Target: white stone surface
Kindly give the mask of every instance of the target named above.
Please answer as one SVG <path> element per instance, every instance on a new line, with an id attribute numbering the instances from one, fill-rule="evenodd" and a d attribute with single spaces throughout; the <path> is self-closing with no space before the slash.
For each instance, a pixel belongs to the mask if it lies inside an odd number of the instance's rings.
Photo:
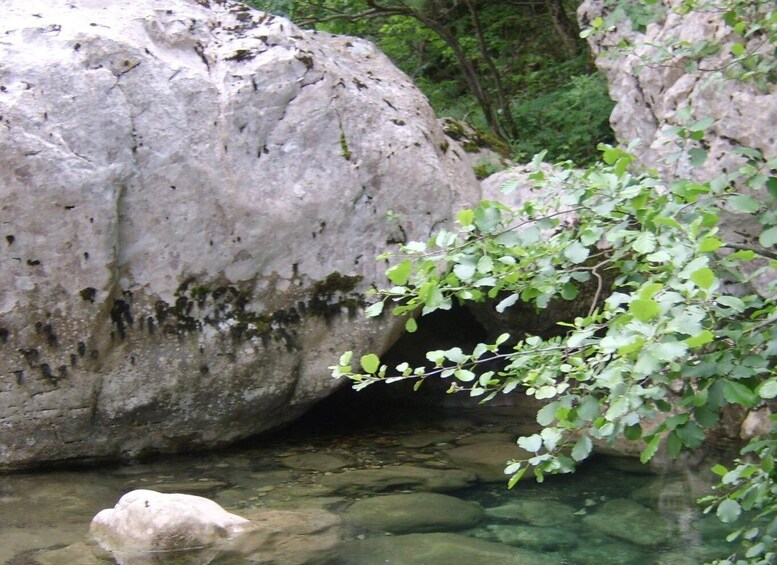
<path id="1" fill-rule="evenodd" d="M 135 490 L 123 495 L 114 508 L 101 510 L 92 520 L 90 526 L 90 536 L 103 549 L 110 552 L 118 562 L 128 564 L 149 558 L 151 553 L 197 551 L 210 548 L 233 538 L 247 530 L 250 524 L 249 520 L 228 512 L 215 502 L 203 497 L 176 493 L 166 494 L 148 490 Z"/>
<path id="2" fill-rule="evenodd" d="M 423 95 L 367 41 L 301 31 L 288 22 L 229 1 L 185 0 L 8 0 L 0 24 L 0 448 L 0 467 L 18 467 L 44 460 L 132 455 L 151 450 L 173 451 L 224 443 L 289 421 L 335 388 L 327 369 L 344 349 L 384 351 L 399 328 L 392 320 L 366 322 L 358 312 L 360 299 L 373 282 L 382 284 L 385 265 L 373 260 L 391 242 L 426 238 L 449 219 L 459 204 L 479 199 L 479 187 L 455 144 L 449 145 Z M 386 221 L 390 209 L 399 220 Z"/>

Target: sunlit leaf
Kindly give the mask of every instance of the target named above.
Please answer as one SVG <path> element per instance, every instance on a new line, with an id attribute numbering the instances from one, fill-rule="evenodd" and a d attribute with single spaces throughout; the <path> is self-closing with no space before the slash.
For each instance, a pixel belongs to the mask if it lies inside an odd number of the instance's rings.
<path id="1" fill-rule="evenodd" d="M 591 452 L 593 447 L 591 439 L 587 436 L 583 435 L 577 442 L 573 448 L 571 452 L 571 457 L 576 461 L 580 462 L 587 458 Z"/>
<path id="2" fill-rule="evenodd" d="M 535 453 L 539 451 L 542 447 L 543 443 L 542 437 L 538 434 L 532 434 L 534 435 L 519 438 L 517 442 L 519 447 L 527 451 Z"/>
<path id="3" fill-rule="evenodd" d="M 474 211 L 470 209 L 465 209 L 458 212 L 457 217 L 459 224 L 465 227 L 471 225 L 474 219 Z"/>
<path id="4" fill-rule="evenodd" d="M 520 294 L 512 294 L 502 300 L 495 306 L 495 310 L 499 313 L 503 313 L 506 309 L 515 304 L 520 297 Z"/>
<path id="5" fill-rule="evenodd" d="M 588 257 L 590 252 L 588 248 L 579 242 L 575 241 L 568 245 L 563 251 L 563 255 L 573 263 L 578 264 L 584 262 Z"/>
<path id="6" fill-rule="evenodd" d="M 365 373 L 374 373 L 378 371 L 380 363 L 379 357 L 376 355 L 371 353 L 360 357 L 360 363 L 362 368 Z"/>
<path id="7" fill-rule="evenodd" d="M 656 301 L 652 299 L 636 299 L 631 302 L 629 306 L 629 311 L 639 320 L 643 322 L 647 322 L 657 317 L 660 313 L 660 307 Z"/>
<path id="8" fill-rule="evenodd" d="M 706 289 L 710 288 L 716 281 L 716 278 L 713 271 L 709 267 L 705 267 L 695 271 L 691 274 L 690 278 L 695 284 L 701 288 Z"/>
<path id="9" fill-rule="evenodd" d="M 391 282 L 396 285 L 406 285 L 412 266 L 410 260 L 406 259 L 400 263 L 388 269 L 386 274 Z"/>
<path id="10" fill-rule="evenodd" d="M 374 317 L 378 316 L 383 312 L 385 302 L 381 301 L 373 304 L 369 306 L 365 309 L 365 317 Z"/>

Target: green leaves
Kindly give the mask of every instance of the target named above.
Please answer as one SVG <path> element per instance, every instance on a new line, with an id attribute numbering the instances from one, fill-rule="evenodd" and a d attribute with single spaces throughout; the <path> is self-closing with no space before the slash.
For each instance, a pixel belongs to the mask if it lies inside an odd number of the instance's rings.
<path id="1" fill-rule="evenodd" d="M 575 241 L 566 246 L 563 252 L 564 257 L 570 260 L 574 264 L 579 264 L 585 262 L 590 253 L 589 249 L 581 243 Z"/>
<path id="2" fill-rule="evenodd" d="M 634 317 L 643 322 L 648 322 L 659 316 L 661 311 L 660 307 L 656 301 L 652 299 L 636 299 L 631 302 L 629 306 L 629 312 L 634 315 Z"/>
<path id="3" fill-rule="evenodd" d="M 360 357 L 360 363 L 363 370 L 367 373 L 374 373 L 378 371 L 380 365 L 380 361 L 377 355 L 373 354 L 368 354 Z"/>
<path id="4" fill-rule="evenodd" d="M 736 381 L 724 380 L 723 395 L 726 401 L 733 404 L 739 404 L 746 407 L 752 407 L 760 400 L 759 396 L 749 387 L 746 385 Z"/>
<path id="5" fill-rule="evenodd" d="M 766 248 L 777 245 L 777 226 L 772 226 L 762 231 L 759 237 L 759 244 Z"/>
<path id="6" fill-rule="evenodd" d="M 718 506 L 716 513 L 720 520 L 725 523 L 731 523 L 737 521 L 741 514 L 741 507 L 739 503 L 734 500 L 726 499 L 721 502 Z"/>
<path id="7" fill-rule="evenodd" d="M 386 274 L 390 281 L 395 285 L 405 285 L 408 281 L 409 276 L 412 268 L 412 262 L 408 259 L 403 260 L 403 261 L 387 270 Z"/>
<path id="8" fill-rule="evenodd" d="M 703 289 L 710 289 L 716 282 L 716 278 L 714 273 L 709 267 L 704 267 L 691 273 L 690 278 L 696 285 Z"/>
<path id="9" fill-rule="evenodd" d="M 735 195 L 728 198 L 727 202 L 730 207 L 736 211 L 751 214 L 758 212 L 761 207 L 761 203 L 751 196 L 745 195 Z"/>
<path id="10" fill-rule="evenodd" d="M 711 182 L 675 181 L 669 190 L 659 190 L 659 179 L 636 176 L 633 162 L 619 149 L 605 148 L 607 164 L 584 172 L 564 171 L 555 177 L 547 171 L 537 178 L 558 189 L 543 194 L 543 202 L 530 202 L 518 211 L 490 201 L 457 214 L 458 232 L 441 231 L 425 243 L 408 243 L 387 275 L 394 287 L 377 291 L 379 301 L 367 308 L 369 317 L 388 311 L 403 317 L 407 332 L 417 330 L 416 316 L 467 302 L 484 302 L 499 315 L 519 303 L 540 310 L 565 299 L 569 308 L 579 309 L 560 322 L 558 335 L 545 339 L 530 335 L 518 340 L 504 334 L 492 343 L 480 343 L 470 352 L 458 347 L 429 351 L 422 366 L 398 365 L 391 376 L 376 355 L 361 357 L 359 373 L 343 357 L 332 375 L 351 378 L 358 389 L 378 381 L 436 378 L 448 379 L 449 392 L 463 392 L 487 401 L 500 394 L 519 391 L 546 402 L 535 418 L 543 430 L 517 441 L 530 455 L 507 466 L 511 486 L 531 468 L 536 476 L 569 471 L 591 454 L 594 440 L 612 441 L 619 436 L 645 442 L 640 460 L 647 463 L 663 445 L 671 457 L 703 445 L 707 430 L 716 425 L 727 405 L 736 404 L 750 410 L 777 397 L 777 329 L 777 296 L 733 294 L 731 290 L 745 288 L 760 256 L 758 246 L 733 252 L 719 227 L 718 201 L 752 217 L 756 224 L 765 226 L 758 243 L 777 245 L 777 212 L 742 194 L 729 193 L 729 180 Z M 730 472 L 720 467 L 726 488 L 712 500 L 720 518 L 732 522 L 759 499 L 743 486 L 759 478 L 770 486 L 777 446 L 774 433 L 764 444 L 761 462 L 742 464 Z M 713 123 L 706 118 L 685 126 L 689 140 L 699 140 Z M 560 224 L 557 209 L 575 209 L 575 222 Z M 657 414 L 665 420 L 656 425 Z"/>
<path id="11" fill-rule="evenodd" d="M 647 254 L 651 253 L 656 249 L 657 243 L 657 237 L 651 232 L 641 232 L 634 241 L 631 246 L 637 253 Z"/>

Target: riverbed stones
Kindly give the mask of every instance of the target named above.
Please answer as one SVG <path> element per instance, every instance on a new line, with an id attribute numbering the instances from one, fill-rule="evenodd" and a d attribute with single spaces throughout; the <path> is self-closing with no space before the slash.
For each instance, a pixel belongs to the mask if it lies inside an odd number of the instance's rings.
<path id="1" fill-rule="evenodd" d="M 356 501 L 344 512 L 345 521 L 358 531 L 397 533 L 449 531 L 471 528 L 479 523 L 484 515 L 483 510 L 478 504 L 447 495 L 435 493 L 407 493 L 376 496 Z"/>
<path id="2" fill-rule="evenodd" d="M 445 455 L 452 465 L 458 468 L 476 474 L 479 480 L 487 482 L 507 482 L 509 476 L 504 474 L 504 470 L 507 465 L 507 461 L 511 459 L 519 459 L 524 460 L 529 459 L 533 455 L 517 446 L 516 442 L 504 441 L 489 441 L 491 442 L 475 443 L 461 446 L 445 451 Z"/>
<path id="3" fill-rule="evenodd" d="M 452 432 L 440 431 L 430 431 L 426 432 L 419 432 L 397 438 L 397 443 L 403 447 L 412 448 L 420 448 L 448 443 L 456 439 L 458 434 Z"/>
<path id="4" fill-rule="evenodd" d="M 109 554 L 102 554 L 93 547 L 83 542 L 79 542 L 65 547 L 26 554 L 26 563 L 30 565 L 106 565 L 110 562 L 111 558 Z"/>
<path id="5" fill-rule="evenodd" d="M 576 546 L 579 542 L 578 536 L 573 532 L 561 528 L 530 526 L 517 524 L 492 524 L 484 527 L 478 536 L 505 544 L 541 551 L 549 551 L 568 550 Z"/>
<path id="6" fill-rule="evenodd" d="M 569 562 L 579 565 L 601 565 L 605 563 L 630 564 L 645 563 L 646 555 L 633 545 L 608 536 L 594 537 L 587 536 L 581 540 L 580 544 L 569 553 Z"/>
<path id="7" fill-rule="evenodd" d="M 191 480 L 187 481 L 166 481 L 158 482 L 148 481 L 143 483 L 133 482 L 132 485 L 136 488 L 140 487 L 162 493 L 178 493 L 204 496 L 227 487 L 229 484 L 223 481 L 211 480 Z"/>
<path id="8" fill-rule="evenodd" d="M 459 445 L 466 445 L 486 443 L 514 443 L 518 439 L 516 435 L 506 432 L 490 432 L 486 433 L 478 433 L 464 436 L 457 439 L 456 443 Z"/>
<path id="9" fill-rule="evenodd" d="M 345 467 L 349 465 L 349 461 L 342 457 L 324 453 L 304 453 L 300 454 L 287 456 L 280 459 L 281 464 L 292 469 L 303 470 L 309 470 L 321 472 L 333 471 Z"/>
<path id="10" fill-rule="evenodd" d="M 606 502 L 593 513 L 584 517 L 583 522 L 588 526 L 610 536 L 641 546 L 655 546 L 669 541 L 671 530 L 669 523 L 658 513 L 632 500 L 626 499 L 614 499 Z"/>
<path id="11" fill-rule="evenodd" d="M 571 506 L 554 500 L 540 499 L 518 499 L 496 507 L 486 508 L 485 513 L 491 518 L 503 520 L 518 520 L 536 526 L 544 527 L 562 525 L 568 523 L 574 519 L 575 509 Z"/>
<path id="12" fill-rule="evenodd" d="M 521 548 L 511 547 L 462 535 L 447 533 L 430 533 L 377 537 L 343 544 L 338 557 L 338 563 L 344 565 L 367 565 L 406 564 L 414 563 L 426 565 L 547 565 L 551 563 L 563 563 L 562 557 L 557 554 L 540 554 Z"/>
<path id="13" fill-rule="evenodd" d="M 385 265 L 372 259 L 394 241 L 426 240 L 435 227 L 448 224 L 456 209 L 479 199 L 480 189 L 468 163 L 445 136 L 423 94 L 369 42 L 298 29 L 288 21 L 228 0 L 115 0 L 7 0 L 0 25 L 0 198 L 3 202 L 0 263 L 0 384 L 0 468 L 16 468 L 52 460 L 124 457 L 221 445 L 290 422 L 341 384 L 328 377 L 337 353 L 350 349 L 384 353 L 403 326 L 401 319 L 364 320 L 365 291 L 384 282 Z M 398 222 L 385 221 L 390 209 Z"/>
<path id="14" fill-rule="evenodd" d="M 294 510 L 260 509 L 242 511 L 243 516 L 249 519 L 251 524 L 244 533 L 222 545 L 220 549 L 219 559 L 228 563 L 231 556 L 238 563 L 274 563 L 286 565 L 310 565 L 329 561 L 341 539 L 341 518 L 323 509 L 306 508 Z"/>
<path id="15" fill-rule="evenodd" d="M 334 493 L 342 494 L 357 493 L 365 490 L 377 492 L 400 487 L 439 492 L 455 490 L 474 484 L 476 478 L 474 474 L 463 470 L 451 469 L 437 469 L 408 465 L 395 465 L 372 469 L 364 469 L 348 470 L 321 477 L 320 484 L 330 489 Z"/>

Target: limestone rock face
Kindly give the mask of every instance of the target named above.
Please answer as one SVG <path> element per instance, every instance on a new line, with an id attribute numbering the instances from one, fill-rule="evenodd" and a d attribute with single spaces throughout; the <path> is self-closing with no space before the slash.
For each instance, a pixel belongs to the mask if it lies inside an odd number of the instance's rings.
<path id="1" fill-rule="evenodd" d="M 777 138 L 771 125 L 777 123 L 777 85 L 770 83 L 767 88 L 739 80 L 724 80 L 710 69 L 729 69 L 730 65 L 730 46 L 738 40 L 722 20 L 723 12 L 699 10 L 682 15 L 673 10 L 683 3 L 679 0 L 664 0 L 650 9 L 665 11 L 665 16 L 648 25 L 643 33 L 633 30 L 629 20 L 622 21 L 602 35 L 590 35 L 589 44 L 596 55 L 596 64 L 606 75 L 610 95 L 616 103 L 610 121 L 617 138 L 624 145 L 638 139 L 642 141 L 636 150 L 642 162 L 656 169 L 666 179 L 686 178 L 708 181 L 723 173 L 736 171 L 746 160 L 736 151 L 742 147 L 757 149 L 768 160 L 777 157 Z M 722 45 L 719 53 L 708 58 L 695 71 L 688 68 L 689 60 L 681 58 L 655 64 L 645 63 L 655 56 L 661 45 L 666 45 L 673 39 L 694 44 L 701 40 L 716 41 Z M 707 157 L 703 164 L 693 167 L 687 155 L 678 160 L 671 157 L 683 149 L 672 129 L 713 117 L 715 122 L 704 132 L 703 139 L 692 143 L 686 142 L 685 151 L 706 149 Z M 747 244 L 760 234 L 760 225 L 749 215 L 730 211 L 722 217 L 721 228 L 729 241 Z M 599 16 L 606 17 L 610 10 L 602 0 L 585 0 L 578 9 L 578 17 L 584 24 Z M 623 40 L 635 46 L 633 53 L 611 57 L 607 50 Z M 770 49 L 760 37 L 754 36 L 746 48 L 763 51 Z M 770 278 L 762 277 L 753 284 L 758 291 L 764 289 Z"/>
<path id="2" fill-rule="evenodd" d="M 610 121 L 618 139 L 625 144 L 639 138 L 642 142 L 637 151 L 641 160 L 670 177 L 687 177 L 710 178 L 731 165 L 737 157 L 733 150 L 739 146 L 753 147 L 768 156 L 777 156 L 777 140 L 768 124 L 777 123 L 777 87 L 773 84 L 767 92 L 752 84 L 734 80 L 717 80 L 715 74 L 702 69 L 714 68 L 728 56 L 728 49 L 724 48 L 694 71 L 687 68 L 688 60 L 679 58 L 663 64 L 646 64 L 642 57 L 653 57 L 659 45 L 667 44 L 672 38 L 693 43 L 704 39 L 718 41 L 725 46 L 736 41 L 731 29 L 722 20 L 722 13 L 701 10 L 682 15 L 673 11 L 682 3 L 678 0 L 663 0 L 654 11 L 665 10 L 665 16 L 647 26 L 643 33 L 633 30 L 628 19 L 620 22 L 605 34 L 589 36 L 589 44 L 597 55 L 596 64 L 607 76 L 610 96 L 617 102 Z M 677 139 L 670 131 L 671 126 L 686 125 L 679 110 L 688 107 L 692 113 L 691 121 L 713 116 L 716 121 L 706 132 L 704 143 L 709 149 L 709 156 L 702 167 L 692 168 L 687 161 L 666 163 L 663 159 L 678 150 Z M 578 9 L 578 16 L 584 24 L 609 12 L 602 0 L 585 0 Z M 606 51 L 625 38 L 636 47 L 632 54 L 610 57 Z"/>
<path id="3" fill-rule="evenodd" d="M 47 460 L 125 455 L 220 444 L 288 422 L 336 387 L 326 368 L 344 349 L 384 352 L 399 327 L 391 320 L 365 322 L 359 314 L 364 292 L 373 282 L 382 283 L 384 266 L 373 259 L 392 242 L 427 238 L 459 205 L 478 199 L 479 188 L 472 172 L 443 134 L 422 94 L 367 41 L 302 31 L 286 21 L 226 0 L 116 0 L 11 0 L 3 5 L 0 53 L 0 369 L 0 467 L 19 467 Z"/>

